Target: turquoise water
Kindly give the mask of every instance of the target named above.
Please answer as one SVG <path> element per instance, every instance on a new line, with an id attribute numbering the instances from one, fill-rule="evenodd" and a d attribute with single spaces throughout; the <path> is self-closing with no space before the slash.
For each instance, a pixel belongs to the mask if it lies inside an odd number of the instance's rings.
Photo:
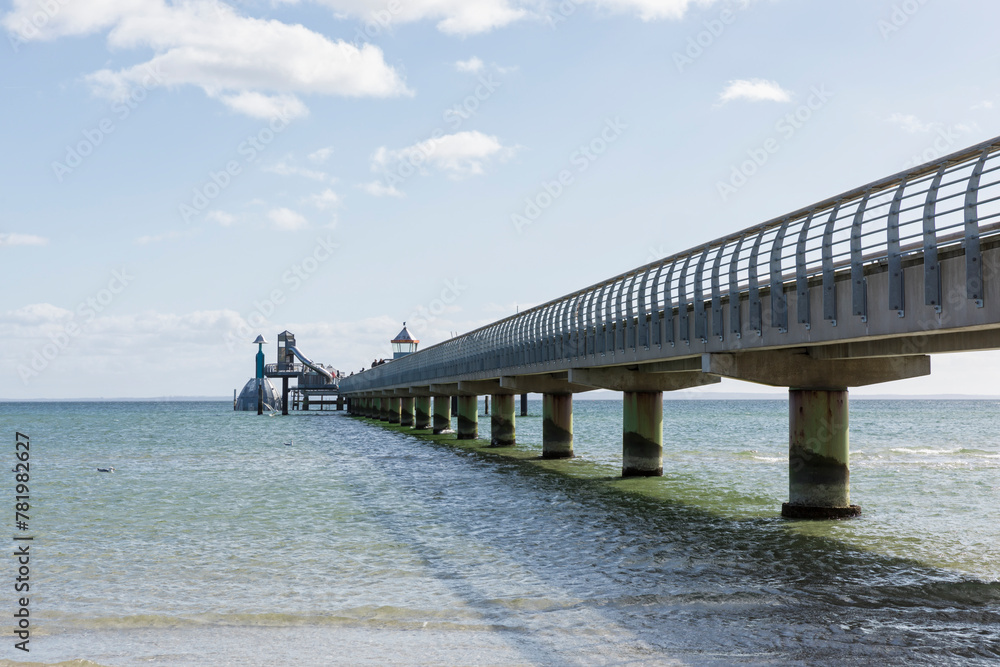
<path id="1" fill-rule="evenodd" d="M 518 446 L 503 453 L 420 437 L 334 412 L 271 417 L 232 412 L 230 403 L 0 403 L 12 463 L 15 429 L 31 436 L 32 653 L 13 650 L 13 637 L 2 640 L 0 657 L 44 663 L 83 658 L 102 665 L 557 664 L 996 663 L 1000 648 L 1000 402 L 857 401 L 851 404 L 852 500 L 864 507 L 861 519 L 831 522 L 790 522 L 777 516 L 786 494 L 787 406 L 783 401 L 664 401 L 664 478 L 620 481 L 621 408 L 617 401 L 577 401 L 574 407 L 576 460 L 540 462 L 540 403 L 517 421 Z M 14 559 L 7 559 L 4 571 L 7 609 L 14 610 Z M 479 434 L 489 435 L 489 418 L 483 416 Z M 96 473 L 111 464 L 115 474 Z"/>

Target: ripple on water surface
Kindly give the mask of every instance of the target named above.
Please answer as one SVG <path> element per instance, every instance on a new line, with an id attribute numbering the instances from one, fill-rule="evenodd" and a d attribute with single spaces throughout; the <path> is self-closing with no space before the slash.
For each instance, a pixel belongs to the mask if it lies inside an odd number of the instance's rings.
<path id="1" fill-rule="evenodd" d="M 540 419 L 518 419 L 519 446 L 501 456 L 480 447 L 435 442 L 334 414 L 270 418 L 226 412 L 224 404 L 1 405 L 9 422 L 31 430 L 39 539 L 39 656 L 45 660 L 86 657 L 110 664 L 220 664 L 273 664 L 266 651 L 303 664 L 396 660 L 412 664 L 611 664 L 681 661 L 688 663 L 859 661 L 987 661 L 1000 657 L 997 503 L 997 440 L 983 423 L 968 425 L 975 447 L 893 436 L 889 421 L 906 407 L 852 404 L 853 487 L 866 512 L 860 520 L 828 523 L 786 522 L 774 516 L 784 497 L 787 406 L 777 401 L 666 405 L 664 479 L 620 480 L 620 405 L 575 403 L 578 460 L 537 462 Z M 111 462 L 118 472 L 101 476 L 93 469 Z M 928 438 L 944 437 L 942 427 L 933 427 Z"/>

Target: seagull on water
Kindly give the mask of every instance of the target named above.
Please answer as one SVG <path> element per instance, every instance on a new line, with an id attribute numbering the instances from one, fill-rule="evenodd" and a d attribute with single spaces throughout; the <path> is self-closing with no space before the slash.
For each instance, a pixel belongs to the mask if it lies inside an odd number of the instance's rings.
<path id="1" fill-rule="evenodd" d="M 112 467 L 107 467 L 109 468 L 97 468 L 98 473 L 99 472 L 108 473 L 114 473 L 116 468 Z"/>

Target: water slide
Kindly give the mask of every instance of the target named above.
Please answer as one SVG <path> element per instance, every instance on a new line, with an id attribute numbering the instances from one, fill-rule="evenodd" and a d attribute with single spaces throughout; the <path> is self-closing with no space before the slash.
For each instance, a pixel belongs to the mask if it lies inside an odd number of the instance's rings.
<path id="1" fill-rule="evenodd" d="M 316 364 L 302 354 L 293 346 L 288 345 L 285 349 L 292 352 L 304 365 L 324 376 L 329 380 L 333 381 L 333 375 L 327 370 L 320 365 Z"/>

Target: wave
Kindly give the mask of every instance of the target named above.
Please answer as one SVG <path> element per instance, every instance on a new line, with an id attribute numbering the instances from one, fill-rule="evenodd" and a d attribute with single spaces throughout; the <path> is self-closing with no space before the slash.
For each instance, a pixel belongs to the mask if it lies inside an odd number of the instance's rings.
<path id="1" fill-rule="evenodd" d="M 947 449 L 921 448 L 910 447 L 899 447 L 888 450 L 893 453 L 908 455 L 937 456 L 951 456 L 956 455 L 989 458 L 1000 458 L 1000 452 L 973 448 L 958 447 Z"/>
<path id="2" fill-rule="evenodd" d="M 141 615 L 94 617 L 81 617 L 73 615 L 49 615 L 48 619 L 68 629 L 104 630 L 177 629 L 204 627 L 286 627 L 298 626 L 321 627 L 364 627 L 405 630 L 419 629 L 465 631 L 495 631 L 516 629 L 490 622 L 474 611 L 451 608 L 444 610 L 430 610 L 385 606 L 368 606 L 341 610 L 327 614 L 299 614 L 282 612 L 176 615 L 148 614 Z"/>

